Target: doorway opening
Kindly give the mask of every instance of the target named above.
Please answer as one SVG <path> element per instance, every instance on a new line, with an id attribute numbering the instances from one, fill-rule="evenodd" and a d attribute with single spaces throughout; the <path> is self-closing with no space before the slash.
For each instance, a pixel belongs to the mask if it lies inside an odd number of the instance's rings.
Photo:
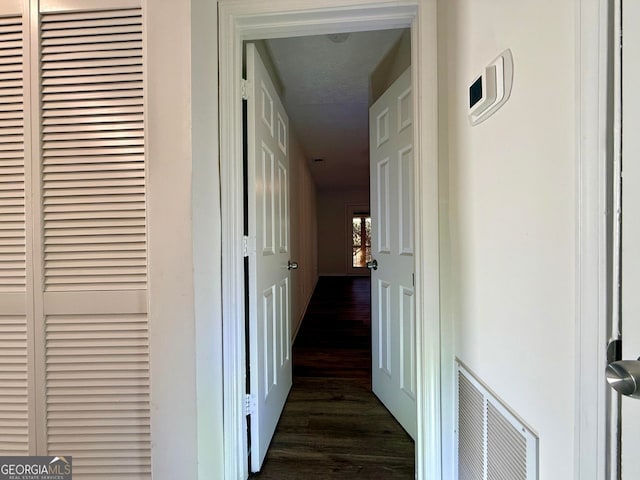
<path id="1" fill-rule="evenodd" d="M 277 354 L 291 351 L 274 332 L 297 331 L 302 316 L 313 323 L 302 307 L 308 304 L 312 290 L 306 292 L 297 285 L 316 284 L 319 260 L 323 286 L 335 285 L 335 297 L 314 296 L 312 302 L 319 311 L 332 311 L 331 321 L 320 323 L 313 340 L 344 335 L 343 348 L 320 353 L 325 359 L 330 356 L 343 359 L 347 373 L 351 360 L 344 352 L 355 349 L 349 340 L 361 343 L 348 326 L 359 308 L 369 313 L 360 326 L 368 329 L 367 357 L 374 360 L 362 373 L 375 379 L 366 396 L 377 396 L 413 438 L 416 430 L 413 283 L 412 187 L 406 181 L 412 177 L 411 128 L 410 38 L 408 29 L 386 30 L 253 41 L 246 44 L 246 95 L 248 107 L 248 178 L 249 243 L 256 246 L 249 251 L 249 355 L 251 410 L 249 415 L 252 473 L 260 470 L 284 405 L 291 385 L 292 371 L 301 366 L 296 358 Z M 355 282 L 338 279 L 354 270 L 365 275 L 374 243 L 368 198 L 377 198 L 375 224 L 385 231 L 375 237 L 376 255 L 387 267 L 377 272 L 376 292 L 369 295 L 365 305 L 354 294 L 351 309 L 341 308 L 339 299 L 352 293 Z M 370 121 L 370 111 L 385 110 L 386 141 L 380 141 L 375 118 Z M 313 262 L 303 261 L 303 254 L 319 243 L 322 248 Z M 282 254 L 299 267 L 290 271 L 277 267 L 288 263 Z M 303 233 L 316 230 L 321 241 L 315 243 Z M 382 171 L 379 181 L 371 183 L 369 171 Z M 376 431 L 368 438 L 354 441 L 375 444 Z M 360 197 L 368 203 L 344 205 L 347 201 Z M 294 386 L 295 396 L 312 397 L 313 392 L 302 393 Z M 345 240 L 350 243 L 348 259 L 343 256 Z M 319 191 L 321 201 L 316 195 L 309 199 L 308 190 Z M 391 322 L 389 315 L 397 313 L 402 320 Z M 399 282 L 398 276 L 407 266 L 409 270 Z M 346 207 L 347 225 L 341 222 Z M 413 459 L 413 444 L 409 439 L 409 449 Z M 382 160 L 387 165 L 381 170 L 377 166 Z M 325 158 L 318 167 L 315 158 Z M 304 412 L 315 419 L 312 409 Z M 307 436 L 317 433 L 310 427 Z M 358 461 L 354 451 L 350 461 Z M 406 478 L 413 478 L 413 466 L 411 470 Z M 371 338 L 378 339 L 372 349 Z M 406 339 L 397 338 L 405 331 Z"/>
<path id="2" fill-rule="evenodd" d="M 416 470 L 418 478 L 438 478 L 442 470 L 442 424 L 452 425 L 453 421 L 441 416 L 441 346 L 439 312 L 439 272 L 432 266 L 438 266 L 438 206 L 436 120 L 435 116 L 437 92 L 435 78 L 436 53 L 435 2 L 407 2 L 391 5 L 378 1 L 360 3 L 356 9 L 347 1 L 335 1 L 331 7 L 319 8 L 314 1 L 301 1 L 292 6 L 290 2 L 276 1 L 261 5 L 232 2 L 220 2 L 220 136 L 223 226 L 223 335 L 225 390 L 225 475 L 229 478 L 246 478 L 248 472 L 245 453 L 247 448 L 246 429 L 244 414 L 244 373 L 246 369 L 244 354 L 244 271 L 242 257 L 242 166 L 236 159 L 241 158 L 242 144 L 241 134 L 242 114 L 239 99 L 241 95 L 242 41 L 263 38 L 411 27 L 412 51 L 412 64 L 416 66 L 412 76 L 417 102 L 414 110 L 415 154 L 415 183 L 422 187 L 414 190 L 416 211 L 421 213 L 416 219 L 416 341 L 418 414 L 418 438 L 416 450 Z"/>

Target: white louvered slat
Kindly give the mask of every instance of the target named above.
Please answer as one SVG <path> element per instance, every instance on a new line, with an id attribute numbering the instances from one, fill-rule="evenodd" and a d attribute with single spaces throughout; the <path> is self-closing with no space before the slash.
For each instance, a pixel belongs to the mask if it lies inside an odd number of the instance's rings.
<path id="1" fill-rule="evenodd" d="M 149 353 L 147 315 L 111 315 L 88 315 L 48 316 L 46 323 L 46 349 L 47 353 L 46 376 L 48 452 L 66 452 L 73 455 L 74 478 L 150 478 Z"/>
<path id="2" fill-rule="evenodd" d="M 78 77 L 66 76 L 50 77 L 42 80 L 42 84 L 43 92 L 58 91 L 63 91 L 71 85 L 79 90 L 90 90 L 94 88 L 105 88 L 105 84 L 109 84 L 110 89 L 111 84 L 119 82 L 133 82 L 142 80 L 142 76 L 139 72 L 127 73 L 119 75 L 111 72 L 107 75 L 99 75 L 94 72 L 92 75 Z M 129 85 L 121 85 L 126 88 Z"/>
<path id="3" fill-rule="evenodd" d="M 25 148 L 24 143 L 23 28 L 21 15 L 0 18 L 0 58 L 0 293 L 24 292 L 26 288 L 25 191 Z"/>
<path id="4" fill-rule="evenodd" d="M 146 288 L 146 240 L 144 118 L 142 23 L 140 8 L 84 12 L 48 13 L 42 15 L 41 33 L 42 109 L 42 159 L 45 290 L 52 291 L 126 290 Z M 54 259 L 52 253 L 66 253 Z"/>
<path id="5" fill-rule="evenodd" d="M 77 41 L 72 47 L 64 43 L 62 43 L 57 45 L 50 42 L 40 50 L 45 54 L 65 54 L 70 52 L 74 54 L 89 51 L 99 53 L 97 52 L 120 50 L 126 50 L 134 48 L 140 48 L 142 44 L 142 36 L 134 34 L 135 35 L 111 35 L 111 44 L 107 45 L 96 45 L 93 43 L 86 44 L 84 45 Z M 119 43 L 112 43 L 117 41 Z"/>

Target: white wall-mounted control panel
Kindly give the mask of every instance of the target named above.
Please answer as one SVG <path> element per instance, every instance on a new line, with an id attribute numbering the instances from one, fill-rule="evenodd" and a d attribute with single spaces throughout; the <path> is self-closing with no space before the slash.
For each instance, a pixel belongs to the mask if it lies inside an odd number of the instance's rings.
<path id="1" fill-rule="evenodd" d="M 469 88 L 469 119 L 472 126 L 480 123 L 487 119 L 494 113 L 509 99 L 511 92 L 513 80 L 513 60 L 511 50 L 507 49 L 486 66 L 482 74 L 476 78 Z"/>

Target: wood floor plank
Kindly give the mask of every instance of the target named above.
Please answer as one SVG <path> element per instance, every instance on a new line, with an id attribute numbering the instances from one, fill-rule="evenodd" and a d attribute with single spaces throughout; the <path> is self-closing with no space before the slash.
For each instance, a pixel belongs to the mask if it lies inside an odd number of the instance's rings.
<path id="1" fill-rule="evenodd" d="M 320 277 L 293 348 L 293 385 L 261 472 L 251 477 L 263 480 L 311 480 L 358 479 L 405 480 L 414 479 L 414 442 L 371 392 L 371 344 L 370 289 L 369 279 L 364 277 Z"/>

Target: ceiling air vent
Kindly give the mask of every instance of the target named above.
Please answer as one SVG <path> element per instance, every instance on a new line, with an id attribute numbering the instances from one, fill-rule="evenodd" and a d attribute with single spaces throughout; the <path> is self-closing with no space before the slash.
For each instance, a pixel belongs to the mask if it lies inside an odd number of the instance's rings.
<path id="1" fill-rule="evenodd" d="M 458 394 L 457 427 L 457 467 L 459 480 L 538 480 L 538 438 L 508 407 L 494 396 L 483 384 L 459 363 L 457 363 L 457 387 Z"/>

